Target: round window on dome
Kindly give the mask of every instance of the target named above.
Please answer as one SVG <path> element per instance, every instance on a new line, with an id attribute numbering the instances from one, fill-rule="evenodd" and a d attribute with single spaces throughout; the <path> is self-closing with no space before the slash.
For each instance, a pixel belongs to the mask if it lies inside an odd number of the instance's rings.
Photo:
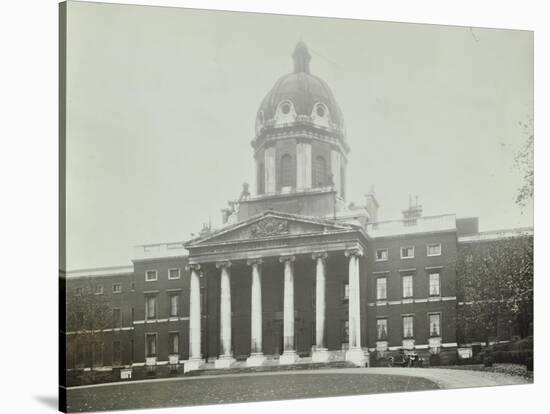
<path id="1" fill-rule="evenodd" d="M 291 107 L 290 103 L 286 102 L 284 102 L 281 106 L 281 112 L 285 115 L 286 115 L 290 112 L 291 108 Z"/>
<path id="2" fill-rule="evenodd" d="M 326 112 L 324 105 L 317 105 L 316 110 L 317 115 L 320 117 L 324 117 Z"/>

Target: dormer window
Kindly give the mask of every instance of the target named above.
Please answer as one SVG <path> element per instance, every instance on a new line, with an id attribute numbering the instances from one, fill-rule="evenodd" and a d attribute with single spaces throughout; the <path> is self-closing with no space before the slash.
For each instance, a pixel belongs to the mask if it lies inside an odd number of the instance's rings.
<path id="1" fill-rule="evenodd" d="M 296 118 L 296 112 L 292 102 L 289 100 L 285 100 L 280 102 L 277 109 L 275 118 L 278 124 L 286 124 L 294 122 Z"/>
<path id="2" fill-rule="evenodd" d="M 319 117 L 324 117 L 326 113 L 326 109 L 325 109 L 324 105 L 318 104 L 316 107 L 316 112 Z"/>
<path id="3" fill-rule="evenodd" d="M 281 106 L 281 112 L 286 115 L 290 112 L 291 108 L 291 107 L 290 103 L 286 102 L 284 102 Z"/>
<path id="4" fill-rule="evenodd" d="M 311 119 L 314 124 L 324 127 L 329 127 L 329 113 L 328 109 L 326 105 L 322 103 L 316 103 L 313 107 L 311 114 Z"/>

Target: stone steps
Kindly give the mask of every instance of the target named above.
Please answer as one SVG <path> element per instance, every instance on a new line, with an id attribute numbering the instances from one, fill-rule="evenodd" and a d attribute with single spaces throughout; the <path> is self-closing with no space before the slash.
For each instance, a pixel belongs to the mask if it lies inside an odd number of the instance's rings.
<path id="1" fill-rule="evenodd" d="M 292 365 L 279 365 L 276 359 L 265 361 L 264 365 L 257 367 L 248 367 L 243 363 L 239 361 L 233 364 L 231 368 L 225 369 L 216 369 L 208 364 L 202 369 L 186 373 L 185 376 L 221 375 L 232 374 L 241 374 L 263 372 L 285 371 L 310 370 L 332 368 L 346 368 L 355 367 L 355 365 L 347 361 L 336 361 L 324 363 L 314 363 L 306 361 L 300 361 L 299 363 Z"/>

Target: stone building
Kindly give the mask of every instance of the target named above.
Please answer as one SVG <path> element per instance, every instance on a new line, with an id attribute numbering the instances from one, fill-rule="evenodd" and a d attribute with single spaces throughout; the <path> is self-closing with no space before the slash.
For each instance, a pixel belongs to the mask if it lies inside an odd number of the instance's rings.
<path id="1" fill-rule="evenodd" d="M 452 359 L 456 353 L 456 316 L 457 302 L 455 265 L 460 237 L 465 234 L 478 234 L 477 219 L 457 219 L 454 215 L 422 216 L 422 207 L 412 200 L 400 220 L 378 221 L 379 205 L 373 190 L 367 194 L 364 205 L 355 205 L 346 199 L 347 156 L 350 151 L 342 113 L 328 85 L 310 72 L 310 55 L 305 44 L 300 41 L 293 52 L 293 71 L 279 79 L 260 104 L 255 121 L 255 135 L 252 143 L 257 194 L 251 195 L 246 185 L 238 200 L 222 210 L 223 226 L 218 229 L 205 228 L 197 238 L 184 242 L 137 246 L 130 266 L 114 269 L 93 269 L 69 272 L 63 279 L 67 298 L 82 295 L 88 285 L 88 294 L 108 296 L 108 303 L 113 312 L 113 324 L 103 330 L 106 339 L 100 344 L 67 353 L 67 369 L 88 366 L 83 354 L 98 367 L 182 365 L 188 371 L 210 366 L 227 369 L 238 359 L 251 367 L 274 361 L 280 364 L 293 364 L 306 357 L 315 362 L 346 360 L 360 366 L 402 348 L 423 353 L 446 353 Z M 66 334 L 67 346 L 83 329 L 69 329 Z"/>

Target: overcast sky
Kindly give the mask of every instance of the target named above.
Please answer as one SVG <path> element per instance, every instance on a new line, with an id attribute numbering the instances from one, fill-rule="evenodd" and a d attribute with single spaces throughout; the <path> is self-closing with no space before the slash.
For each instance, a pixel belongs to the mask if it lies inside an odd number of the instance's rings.
<path id="1" fill-rule="evenodd" d="M 400 218 L 410 194 L 417 195 L 426 215 L 456 213 L 458 217 L 479 216 L 481 231 L 532 225 L 532 206 L 522 210 L 513 203 L 522 178 L 513 160 L 527 137 L 519 123 L 533 119 L 533 36 L 531 32 L 318 18 L 313 18 L 70 2 L 68 16 L 67 203 L 67 269 L 130 264 L 134 244 L 186 240 L 206 222 L 220 224 L 220 211 L 229 199 L 236 199 L 245 180 L 255 186 L 252 141 L 257 107 L 278 78 L 292 70 L 291 54 L 297 41 L 303 38 L 312 53 L 311 72 L 327 81 L 343 111 L 350 151 L 347 175 L 348 200 L 362 205 L 366 191 L 374 184 L 382 220 Z"/>

